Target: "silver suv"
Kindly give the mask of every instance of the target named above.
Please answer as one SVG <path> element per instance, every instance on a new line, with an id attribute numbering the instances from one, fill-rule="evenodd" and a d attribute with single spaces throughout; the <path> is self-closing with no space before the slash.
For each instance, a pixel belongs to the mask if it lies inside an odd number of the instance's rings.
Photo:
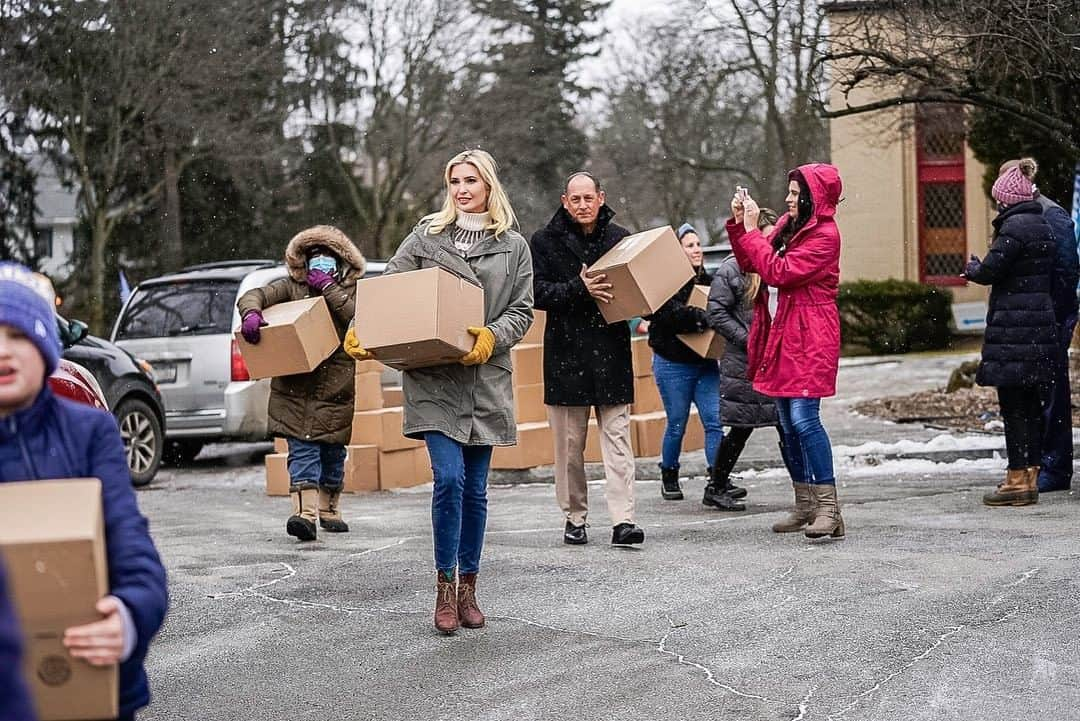
<path id="1" fill-rule="evenodd" d="M 288 275 L 285 265 L 277 260 L 221 261 L 189 267 L 177 272 L 140 282 L 124 305 L 113 329 L 111 340 L 120 347 L 151 364 L 164 401 L 166 420 L 166 454 L 170 461 L 184 463 L 193 459 L 207 442 L 256 441 L 267 440 L 267 407 L 271 380 L 251 380 L 232 333 L 241 325 L 236 305 L 239 295 Z M 365 277 L 379 276 L 385 267 L 385 261 L 367 261 Z"/>
<path id="2" fill-rule="evenodd" d="M 242 293 L 287 275 L 286 267 L 276 260 L 213 262 L 144 281 L 137 286 L 121 310 L 110 338 L 115 344 L 151 364 L 165 404 L 167 450 L 174 463 L 193 460 L 206 442 L 266 440 L 269 379 L 251 381 L 232 334 L 241 322 L 235 304 Z"/>

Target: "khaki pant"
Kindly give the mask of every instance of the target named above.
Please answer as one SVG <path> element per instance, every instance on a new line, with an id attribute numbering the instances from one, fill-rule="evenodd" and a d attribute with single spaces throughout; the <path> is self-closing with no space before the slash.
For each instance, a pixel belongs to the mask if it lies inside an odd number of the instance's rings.
<path id="1" fill-rule="evenodd" d="M 554 443 L 554 470 L 557 500 L 568 521 L 575 525 L 585 524 L 588 510 L 588 490 L 584 467 L 584 454 L 591 406 L 546 406 Z M 630 439 L 630 405 L 625 405 L 596 406 L 606 481 L 605 494 L 613 526 L 622 523 L 634 523 L 634 496 L 635 462 Z"/>

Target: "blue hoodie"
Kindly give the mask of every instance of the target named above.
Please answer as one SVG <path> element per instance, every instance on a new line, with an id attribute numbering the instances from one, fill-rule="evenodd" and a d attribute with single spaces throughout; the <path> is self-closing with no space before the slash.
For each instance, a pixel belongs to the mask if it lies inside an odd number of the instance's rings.
<path id="1" fill-rule="evenodd" d="M 6 579 L 6 571 L 0 562 L 0 721 L 34 721 L 35 717 L 29 694 L 22 677 L 21 634 L 12 604 L 7 594 Z"/>
<path id="2" fill-rule="evenodd" d="M 120 599 L 130 613 L 138 635 L 131 656 L 119 666 L 119 705 L 121 718 L 129 716 L 149 702 L 149 688 L 143 664 L 150 642 L 163 623 L 168 604 L 165 571 L 150 535 L 147 521 L 139 510 L 131 483 L 123 444 L 114 418 L 107 412 L 56 397 L 46 386 L 31 407 L 0 420 L 0 482 L 89 477 L 101 480 L 110 594 Z"/>

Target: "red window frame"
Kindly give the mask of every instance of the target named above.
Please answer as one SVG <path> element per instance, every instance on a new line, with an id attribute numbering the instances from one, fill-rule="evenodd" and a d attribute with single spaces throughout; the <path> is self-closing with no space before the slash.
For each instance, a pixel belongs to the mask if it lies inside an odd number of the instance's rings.
<path id="1" fill-rule="evenodd" d="M 963 150 L 954 155 L 928 157 L 924 151 L 923 135 L 926 129 L 921 114 L 916 115 L 916 146 L 918 229 L 918 248 L 919 278 L 921 283 L 943 286 L 963 286 L 967 282 L 958 275 L 929 275 L 927 271 L 927 235 L 930 229 L 927 224 L 925 198 L 927 186 L 935 184 L 960 184 L 962 193 L 966 193 L 966 178 Z M 967 254 L 967 205 L 965 196 L 962 211 L 962 228 L 964 236 L 964 258 Z"/>

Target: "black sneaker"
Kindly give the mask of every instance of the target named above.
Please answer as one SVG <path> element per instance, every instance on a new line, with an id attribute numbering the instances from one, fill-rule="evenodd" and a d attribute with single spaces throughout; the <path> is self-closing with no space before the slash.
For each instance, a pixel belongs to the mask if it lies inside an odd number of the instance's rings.
<path id="1" fill-rule="evenodd" d="M 632 523 L 620 523 L 613 528 L 612 541 L 612 545 L 630 545 L 643 543 L 645 537 L 644 530 Z"/>
<path id="2" fill-rule="evenodd" d="M 588 540 L 585 523 L 579 526 L 567 521 L 565 525 L 564 534 L 564 543 L 570 545 L 582 545 L 587 544 Z"/>
<path id="3" fill-rule="evenodd" d="M 748 492 L 746 488 L 733 485 L 729 484 L 727 490 L 728 495 L 735 499 L 740 499 L 746 497 Z"/>
<path id="4" fill-rule="evenodd" d="M 736 501 L 732 494 L 725 489 L 720 489 L 712 485 L 706 485 L 702 501 L 703 505 L 712 507 L 722 511 L 745 511 L 745 505 Z"/>

